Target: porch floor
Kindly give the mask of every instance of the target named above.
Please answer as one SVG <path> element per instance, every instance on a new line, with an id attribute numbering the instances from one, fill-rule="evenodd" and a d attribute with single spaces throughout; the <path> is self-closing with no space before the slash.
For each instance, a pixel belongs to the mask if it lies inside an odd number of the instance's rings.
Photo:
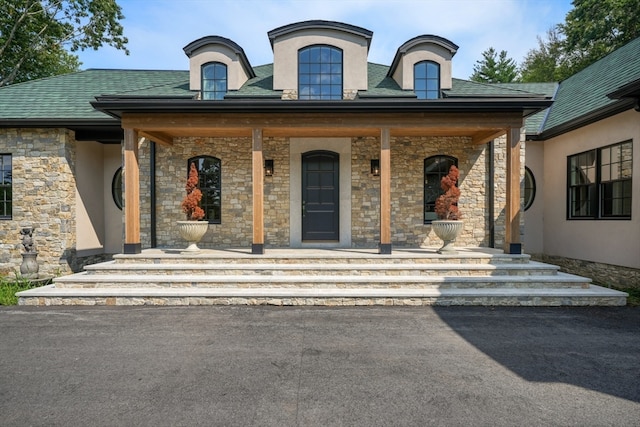
<path id="1" fill-rule="evenodd" d="M 487 305 L 539 306 L 568 305 L 625 305 L 627 294 L 593 285 L 590 279 L 560 272 L 557 266 L 531 261 L 529 255 L 511 255 L 492 248 L 459 248 L 455 254 L 437 254 L 437 247 L 429 248 L 394 248 L 392 255 L 382 255 L 375 249 L 332 248 L 266 249 L 263 255 L 252 254 L 249 248 L 227 249 L 204 249 L 196 253 L 186 253 L 178 249 L 148 249 L 136 255 L 116 254 L 113 261 L 87 266 L 83 272 L 54 279 L 54 284 L 18 293 L 20 305 L 255 305 Z"/>

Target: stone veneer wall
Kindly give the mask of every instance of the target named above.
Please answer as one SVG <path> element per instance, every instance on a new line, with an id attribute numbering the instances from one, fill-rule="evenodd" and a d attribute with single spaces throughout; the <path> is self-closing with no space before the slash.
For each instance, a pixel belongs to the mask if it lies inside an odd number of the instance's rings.
<path id="1" fill-rule="evenodd" d="M 561 270 L 569 273 L 591 278 L 595 284 L 608 287 L 612 286 L 622 289 L 640 289 L 640 269 L 625 267 L 602 263 L 557 256 L 541 254 L 532 254 L 532 259 L 560 266 Z"/>
<path id="2" fill-rule="evenodd" d="M 424 159 L 434 155 L 450 155 L 456 157 L 461 172 L 459 185 L 461 190 L 460 206 L 464 216 L 465 228 L 458 240 L 459 245 L 490 246 L 487 184 L 488 145 L 474 145 L 468 137 L 413 137 L 409 138 L 391 138 L 392 180 L 392 244 L 399 247 L 438 246 L 440 241 L 423 222 L 423 175 Z M 175 221 L 183 219 L 180 207 L 184 191 L 188 158 L 200 155 L 208 155 L 220 158 L 222 162 L 222 224 L 210 224 L 210 230 L 202 240 L 201 247 L 250 247 L 252 240 L 251 138 L 176 138 L 173 147 L 157 146 L 156 164 L 157 218 L 157 246 L 178 248 L 183 245 L 174 227 Z M 370 159 L 379 158 L 379 139 L 374 137 L 352 139 L 352 158 L 351 195 L 353 208 L 351 230 L 353 247 L 376 247 L 379 241 L 380 179 L 370 174 Z M 275 169 L 273 177 L 265 177 L 265 243 L 267 247 L 286 247 L 290 245 L 289 226 L 290 196 L 289 191 L 289 138 L 264 138 L 264 159 L 274 159 Z M 505 170 L 504 138 L 496 143 L 495 158 L 495 233 L 496 247 L 501 247 L 504 238 Z M 144 212 L 149 212 L 149 170 L 148 147 L 143 147 L 140 154 L 141 174 L 142 214 L 141 223 L 143 247 L 149 247 L 150 216 Z"/>
<path id="3" fill-rule="evenodd" d="M 157 233 L 157 246 L 162 247 L 179 248 L 186 245 L 179 236 L 175 226 L 176 221 L 185 219 L 180 207 L 185 192 L 184 187 L 187 176 L 187 162 L 189 158 L 202 155 L 217 157 L 221 160 L 222 176 L 222 207 L 220 224 L 210 224 L 209 230 L 198 245 L 203 248 L 238 247 L 250 247 L 252 242 L 252 179 L 251 175 L 252 143 L 251 138 L 176 138 L 172 147 L 157 145 L 156 155 Z M 141 238 L 144 247 L 148 246 L 149 239 L 150 222 L 143 219 L 141 223 Z M 149 200 L 143 200 L 142 211 L 148 210 Z M 147 171 L 145 180 L 149 181 Z M 144 163 L 148 166 L 148 158 Z"/>
<path id="4" fill-rule="evenodd" d="M 487 180 L 487 145 L 473 145 L 468 137 L 412 137 L 410 138 L 391 138 L 391 164 L 392 242 L 394 246 L 405 247 L 434 246 L 442 243 L 431 231 L 431 227 L 423 222 L 424 191 L 423 180 L 424 159 L 436 155 L 449 155 L 457 158 L 460 171 L 459 186 L 461 190 L 460 208 L 464 216 L 464 229 L 457 241 L 461 245 L 489 246 L 489 215 L 484 211 L 488 205 Z M 380 179 L 370 175 L 370 159 L 379 158 L 379 138 L 354 138 L 352 150 L 352 201 L 354 208 L 352 215 L 352 239 L 354 247 L 374 247 L 379 241 L 379 223 Z M 502 155 L 502 165 L 496 165 L 496 174 L 504 174 L 504 155 Z M 498 195 L 498 205 L 502 200 L 502 211 L 504 207 L 505 197 L 503 193 Z M 504 235 L 504 226 L 502 226 L 502 239 Z"/>
<path id="5" fill-rule="evenodd" d="M 76 229 L 75 216 L 76 202 L 75 179 L 74 175 L 76 142 L 72 132 L 65 129 L 0 129 L 0 153 L 12 155 L 12 170 L 13 214 L 11 220 L 0 220 L 0 274 L 9 274 L 19 270 L 22 259 L 21 254 L 23 250 L 19 232 L 22 225 L 35 226 L 34 239 L 38 255 L 39 271 L 40 275 L 54 275 L 68 273 L 81 267 L 83 260 L 76 258 Z"/>

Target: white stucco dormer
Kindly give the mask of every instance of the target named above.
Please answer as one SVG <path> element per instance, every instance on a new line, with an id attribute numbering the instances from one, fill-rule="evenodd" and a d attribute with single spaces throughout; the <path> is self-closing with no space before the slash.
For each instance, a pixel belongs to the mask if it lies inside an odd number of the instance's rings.
<path id="1" fill-rule="evenodd" d="M 433 35 L 420 35 L 406 42 L 398 49 L 388 73 L 400 86 L 404 90 L 414 90 L 414 66 L 424 61 L 437 64 L 439 69 L 439 90 L 444 90 L 451 89 L 452 85 L 452 58 L 457 51 L 458 46 L 452 42 L 444 38 Z"/>
<path id="2" fill-rule="evenodd" d="M 317 46 L 326 46 L 341 54 L 342 68 L 342 99 L 354 98 L 359 90 L 366 90 L 368 82 L 367 73 L 367 57 L 373 33 L 366 29 L 343 23 L 328 21 L 315 20 L 301 22 L 280 27 L 270 31 L 268 35 L 274 54 L 273 90 L 283 90 L 283 98 L 297 99 L 299 87 L 299 53 L 306 48 Z"/>
<path id="3" fill-rule="evenodd" d="M 256 76 L 242 48 L 237 44 L 231 40 L 220 36 L 206 36 L 190 43 L 182 49 L 189 58 L 190 80 L 190 90 L 197 91 L 202 91 L 202 70 L 204 65 L 215 63 L 226 65 L 226 84 L 227 90 L 237 90 L 249 79 Z"/>

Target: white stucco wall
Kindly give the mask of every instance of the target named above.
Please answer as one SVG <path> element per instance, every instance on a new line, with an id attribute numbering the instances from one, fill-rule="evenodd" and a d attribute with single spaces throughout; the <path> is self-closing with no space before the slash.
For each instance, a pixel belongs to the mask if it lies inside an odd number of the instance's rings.
<path id="1" fill-rule="evenodd" d="M 442 47 L 432 43 L 423 43 L 412 48 L 404 54 L 398 66 L 393 75 L 394 80 L 405 90 L 414 90 L 414 64 L 423 61 L 431 61 L 440 64 L 440 85 L 441 89 L 451 89 L 452 85 L 452 55 L 450 51 Z"/>
<path id="2" fill-rule="evenodd" d="M 104 227 L 105 231 L 104 244 L 104 252 L 109 254 L 122 252 L 123 244 L 123 212 L 118 208 L 113 199 L 112 190 L 113 177 L 122 164 L 121 144 L 112 144 L 103 146 L 104 156 L 104 171 L 103 186 L 104 208 Z"/>
<path id="3" fill-rule="evenodd" d="M 211 44 L 202 47 L 194 52 L 189 61 L 190 71 L 190 90 L 197 91 L 201 90 L 201 69 L 202 65 L 212 62 L 219 62 L 227 65 L 227 86 L 228 90 L 238 90 L 249 78 L 241 64 L 239 56 L 232 50 L 225 46 L 217 44 Z"/>
<path id="4" fill-rule="evenodd" d="M 544 248 L 543 243 L 544 211 L 544 199 L 543 195 L 544 179 L 544 146 L 542 142 L 527 141 L 526 146 L 526 155 L 525 164 L 531 171 L 535 180 L 536 190 L 533 203 L 524 213 L 524 233 L 523 242 L 524 252 L 534 254 L 542 253 Z"/>
<path id="5" fill-rule="evenodd" d="M 96 142 L 81 142 L 77 144 L 76 183 L 76 233 L 77 239 L 76 248 L 79 256 L 84 256 L 102 253 L 104 241 L 104 217 L 103 176 L 103 145 Z"/>
<path id="6" fill-rule="evenodd" d="M 632 109 L 596 123 L 546 141 L 544 145 L 544 169 L 545 177 L 543 189 L 544 195 L 544 252 L 549 255 L 561 256 L 640 269 L 640 114 Z M 633 195 L 631 220 L 567 220 L 567 156 L 621 142 L 633 139 Z"/>
<path id="7" fill-rule="evenodd" d="M 367 90 L 367 56 L 368 52 L 366 39 L 353 34 L 337 31 L 322 29 L 303 30 L 280 37 L 273 44 L 274 56 L 273 90 L 298 90 L 298 50 L 311 45 L 328 45 L 343 49 L 343 90 Z"/>

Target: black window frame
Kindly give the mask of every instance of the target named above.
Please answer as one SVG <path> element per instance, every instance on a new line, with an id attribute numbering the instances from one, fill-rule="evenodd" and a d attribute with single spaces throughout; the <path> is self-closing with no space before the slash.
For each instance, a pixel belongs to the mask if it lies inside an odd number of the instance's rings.
<path id="1" fill-rule="evenodd" d="M 630 220 L 632 216 L 633 146 L 633 140 L 627 140 L 575 154 L 567 157 L 567 203 L 566 220 Z M 619 157 L 618 161 L 611 161 L 611 155 L 618 146 L 621 153 L 625 144 L 630 151 L 629 159 L 623 159 Z M 627 176 L 611 179 L 612 165 L 619 165 L 619 174 L 623 173 L 625 163 L 628 172 Z M 613 204 L 615 200 L 622 204 L 622 213 L 613 213 Z M 612 195 L 614 186 L 622 186 L 622 196 L 616 197 Z M 582 206 L 582 212 L 576 212 L 576 206 L 579 202 Z"/>
<path id="2" fill-rule="evenodd" d="M 440 186 L 442 177 L 447 175 L 451 166 L 454 165 L 458 168 L 458 160 L 456 157 L 448 155 L 439 154 L 425 158 L 423 162 L 423 224 L 431 224 L 431 222 L 438 219 L 437 216 L 429 215 L 431 217 L 427 218 L 428 214 L 435 213 L 435 202 L 437 198 L 444 193 Z M 434 177 L 433 183 L 437 189 L 437 194 L 433 194 L 433 189 L 426 186 L 429 184 L 427 168 L 427 162 L 432 162 L 445 161 L 447 162 L 445 167 L 440 167 L 437 173 L 431 173 L 428 175 Z"/>
<path id="3" fill-rule="evenodd" d="M 532 205 L 535 199 L 536 193 L 536 181 L 532 171 L 529 167 L 525 166 L 525 174 L 523 190 L 524 202 L 524 211 L 527 211 Z M 528 186 L 527 184 L 527 179 L 528 177 L 532 185 Z M 527 197 L 527 188 L 530 192 L 529 197 Z"/>
<path id="4" fill-rule="evenodd" d="M 203 195 L 200 205 L 205 212 L 205 217 L 202 219 L 207 221 L 211 224 L 220 224 L 222 213 L 222 168 L 221 159 L 208 155 L 199 155 L 188 159 L 186 171 L 188 176 L 190 165 L 195 162 L 198 173 L 198 187 L 201 191 Z M 214 183 L 217 182 L 217 185 L 210 186 L 206 184 L 210 174 L 202 169 L 203 161 L 211 161 L 217 164 L 217 178 L 213 178 Z M 216 168 L 215 164 L 213 167 Z"/>
<path id="5" fill-rule="evenodd" d="M 122 167 L 119 167 L 113 175 L 111 188 L 112 192 L 112 196 L 114 203 L 119 210 L 123 210 L 123 196 L 122 191 L 123 187 L 122 174 Z"/>
<path id="6" fill-rule="evenodd" d="M 413 68 L 413 83 L 414 92 L 418 99 L 424 100 L 439 99 L 441 96 L 441 66 L 438 62 L 427 60 L 414 63 Z M 437 74 L 436 78 L 429 76 L 429 65 L 435 65 L 437 68 Z M 423 64 L 425 65 L 425 76 L 418 75 L 417 71 L 417 67 Z M 417 84 L 418 80 L 425 80 L 425 89 L 417 89 Z M 429 81 L 432 81 L 436 79 L 437 85 L 437 89 L 429 89 Z M 435 93 L 436 97 L 430 97 L 429 93 Z M 424 96 L 420 95 L 424 94 Z"/>
<path id="7" fill-rule="evenodd" d="M 13 217 L 12 211 L 13 207 L 12 199 L 13 179 L 12 172 L 13 174 L 13 163 L 12 154 L 8 153 L 0 153 L 0 220 L 11 220 Z"/>
<path id="8" fill-rule="evenodd" d="M 215 61 L 205 63 L 201 67 L 201 100 L 223 100 L 225 96 L 228 91 L 228 69 L 227 65 L 221 62 Z M 205 69 L 210 66 L 214 66 L 214 78 L 210 79 L 205 78 Z M 215 77 L 217 72 L 215 67 L 219 66 L 224 67 L 225 72 L 224 79 L 220 79 Z M 218 81 L 224 80 L 224 91 L 215 89 L 216 83 Z M 205 81 L 209 81 L 213 82 L 214 90 L 205 90 Z M 213 97 L 206 96 L 206 94 L 213 94 Z"/>
<path id="9" fill-rule="evenodd" d="M 297 60 L 298 96 L 298 100 L 343 100 L 344 76 L 344 54 L 343 50 L 335 46 L 323 44 L 318 44 L 304 47 L 298 50 Z M 311 51 L 315 49 L 329 49 L 330 62 L 311 62 Z M 339 75 L 334 72 L 333 52 L 340 53 L 339 73 L 340 81 L 339 85 L 332 82 L 333 76 Z M 320 91 L 320 96 L 313 96 L 310 94 L 303 94 L 303 87 L 313 87 L 317 86 Z M 328 76 L 330 81 L 327 85 L 321 82 L 323 76 Z M 328 88 L 329 96 L 325 97 L 322 92 L 324 87 Z M 311 83 L 314 76 L 318 77 L 321 83 Z M 304 54 L 309 51 L 309 61 L 304 61 Z M 324 73 L 321 69 L 329 67 L 329 73 Z M 310 82 L 302 82 L 306 79 L 306 75 Z M 313 72 L 314 66 L 319 71 Z"/>

